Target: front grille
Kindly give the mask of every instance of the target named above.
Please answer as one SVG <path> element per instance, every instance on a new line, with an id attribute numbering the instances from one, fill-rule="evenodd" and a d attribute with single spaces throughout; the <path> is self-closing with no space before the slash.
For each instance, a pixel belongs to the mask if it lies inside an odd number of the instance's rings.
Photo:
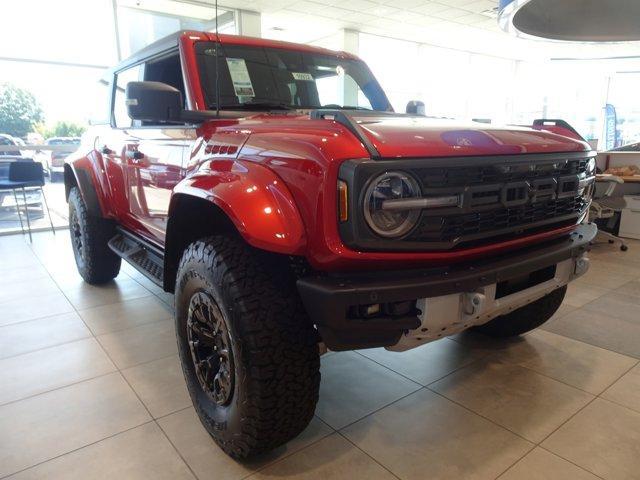
<path id="1" fill-rule="evenodd" d="M 362 161 L 347 161 L 341 167 L 340 178 L 348 182 L 350 192 L 361 192 L 350 197 L 350 211 L 357 214 L 339 226 L 342 240 L 350 247 L 365 250 L 396 251 L 422 251 L 462 249 L 506 240 L 576 224 L 588 206 L 580 194 L 579 183 L 586 175 L 591 153 L 570 153 L 472 157 L 458 158 Z M 362 213 L 363 193 L 371 180 L 385 171 L 407 171 L 419 181 L 423 198 L 456 196 L 459 200 L 457 205 L 435 208 L 423 208 L 418 223 L 405 237 L 390 239 L 380 238 L 369 228 Z"/>
<path id="2" fill-rule="evenodd" d="M 586 205 L 582 198 L 574 193 L 570 197 L 558 198 L 552 195 L 540 198 L 536 202 L 513 206 L 505 206 L 500 195 L 503 185 L 515 185 L 509 192 L 512 196 L 528 197 L 530 185 L 538 185 L 540 194 L 544 195 L 543 187 L 550 183 L 543 180 L 570 178 L 586 171 L 588 159 L 566 159 L 553 162 L 535 163 L 510 163 L 495 165 L 473 165 L 454 167 L 422 168 L 416 169 L 414 173 L 422 182 L 423 193 L 450 191 L 455 192 L 462 192 L 467 188 L 464 213 L 451 209 L 436 216 L 425 210 L 416 228 L 403 240 L 415 242 L 445 242 L 453 244 L 465 241 L 470 242 L 494 233 L 498 235 L 502 232 L 509 230 L 517 234 L 528 228 L 533 228 L 543 223 L 551 223 L 555 218 L 560 222 L 580 214 Z M 570 182 L 569 191 L 575 190 L 574 182 Z"/>
<path id="3" fill-rule="evenodd" d="M 457 167 L 419 168 L 415 170 L 415 174 L 422 182 L 425 188 L 437 188 L 484 185 L 532 180 L 549 177 L 580 174 L 586 171 L 588 159 L 579 159 L 577 160 L 560 160 L 555 162 L 485 165 Z"/>
<path id="4" fill-rule="evenodd" d="M 547 220 L 555 218 L 560 220 L 569 216 L 578 215 L 586 206 L 585 202 L 579 197 L 551 200 L 539 203 L 466 214 L 440 217 L 431 217 L 423 216 L 417 227 L 405 240 L 412 241 L 435 242 L 455 242 L 460 239 L 467 238 L 476 238 L 490 232 L 497 232 L 530 225 L 536 225 Z"/>

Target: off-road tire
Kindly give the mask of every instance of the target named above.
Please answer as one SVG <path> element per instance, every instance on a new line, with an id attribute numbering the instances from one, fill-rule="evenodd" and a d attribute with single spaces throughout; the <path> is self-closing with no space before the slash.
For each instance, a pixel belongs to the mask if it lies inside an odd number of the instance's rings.
<path id="1" fill-rule="evenodd" d="M 113 279 L 118 275 L 121 265 L 121 258 L 114 253 L 108 246 L 108 241 L 116 234 L 115 225 L 111 220 L 90 215 L 77 187 L 73 187 L 70 191 L 68 200 L 69 208 L 69 228 L 74 255 L 78 271 L 86 282 L 92 284 L 103 284 Z"/>
<path id="2" fill-rule="evenodd" d="M 273 449 L 287 442 L 303 431 L 313 417 L 318 397 L 320 379 L 318 339 L 317 332 L 309 320 L 298 295 L 289 265 L 282 257 L 251 248 L 238 238 L 215 236 L 192 243 L 183 253 L 178 269 L 175 294 L 175 316 L 178 347 L 183 370 L 190 396 L 203 425 L 221 448 L 233 458 L 244 459 Z M 231 397 L 226 405 L 217 404 L 199 383 L 188 339 L 188 318 L 190 301 L 200 292 L 206 294 L 219 308 L 229 335 L 235 377 Z"/>
<path id="3" fill-rule="evenodd" d="M 535 329 L 543 324 L 552 317 L 561 305 L 566 293 L 567 287 L 565 286 L 557 289 L 536 301 L 535 301 L 508 314 L 497 317 L 485 324 L 473 327 L 474 330 L 489 336 L 499 338 L 506 338 L 520 335 Z"/>

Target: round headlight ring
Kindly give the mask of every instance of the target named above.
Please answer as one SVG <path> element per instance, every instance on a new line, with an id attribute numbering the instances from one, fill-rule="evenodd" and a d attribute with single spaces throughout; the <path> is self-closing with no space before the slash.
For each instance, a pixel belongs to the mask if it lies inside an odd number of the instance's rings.
<path id="1" fill-rule="evenodd" d="M 368 226 L 375 234 L 385 238 L 396 238 L 407 234 L 417 223 L 421 214 L 420 210 L 411 210 L 413 209 L 389 211 L 382 210 L 382 201 L 389 200 L 408 199 L 421 197 L 421 190 L 418 181 L 410 174 L 400 171 L 390 171 L 382 174 L 371 180 L 365 192 L 363 206 L 365 219 Z"/>

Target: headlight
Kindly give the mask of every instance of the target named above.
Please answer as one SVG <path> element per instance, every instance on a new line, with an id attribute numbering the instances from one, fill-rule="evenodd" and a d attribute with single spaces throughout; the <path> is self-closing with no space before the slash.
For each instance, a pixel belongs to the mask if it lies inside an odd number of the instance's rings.
<path id="1" fill-rule="evenodd" d="M 586 166 L 585 172 L 587 177 L 588 177 L 592 176 L 596 174 L 596 160 L 595 158 L 591 158 L 588 162 Z"/>
<path id="2" fill-rule="evenodd" d="M 418 182 L 409 174 L 402 172 L 387 172 L 373 179 L 367 189 L 364 198 L 364 216 L 369 227 L 377 234 L 385 238 L 399 237 L 410 231 L 416 224 L 420 216 L 420 210 L 412 209 L 400 210 L 383 208 L 383 202 L 402 199 L 420 198 L 421 194 Z"/>

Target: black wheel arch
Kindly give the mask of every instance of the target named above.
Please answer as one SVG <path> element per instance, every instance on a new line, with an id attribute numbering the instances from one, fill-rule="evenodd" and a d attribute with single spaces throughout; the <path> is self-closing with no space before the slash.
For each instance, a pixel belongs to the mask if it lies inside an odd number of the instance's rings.
<path id="1" fill-rule="evenodd" d="M 174 292 L 179 263 L 184 250 L 195 241 L 208 236 L 225 234 L 240 237 L 235 225 L 223 210 L 212 202 L 196 196 L 182 193 L 173 194 L 170 206 L 166 231 L 164 261 L 164 290 L 168 292 Z"/>
<path id="2" fill-rule="evenodd" d="M 98 198 L 97 192 L 90 175 L 87 171 L 81 168 L 76 168 L 69 163 L 65 163 L 64 168 L 64 173 L 65 197 L 68 203 L 70 192 L 73 187 L 77 187 L 80 192 L 89 214 L 98 217 L 104 217 Z"/>

